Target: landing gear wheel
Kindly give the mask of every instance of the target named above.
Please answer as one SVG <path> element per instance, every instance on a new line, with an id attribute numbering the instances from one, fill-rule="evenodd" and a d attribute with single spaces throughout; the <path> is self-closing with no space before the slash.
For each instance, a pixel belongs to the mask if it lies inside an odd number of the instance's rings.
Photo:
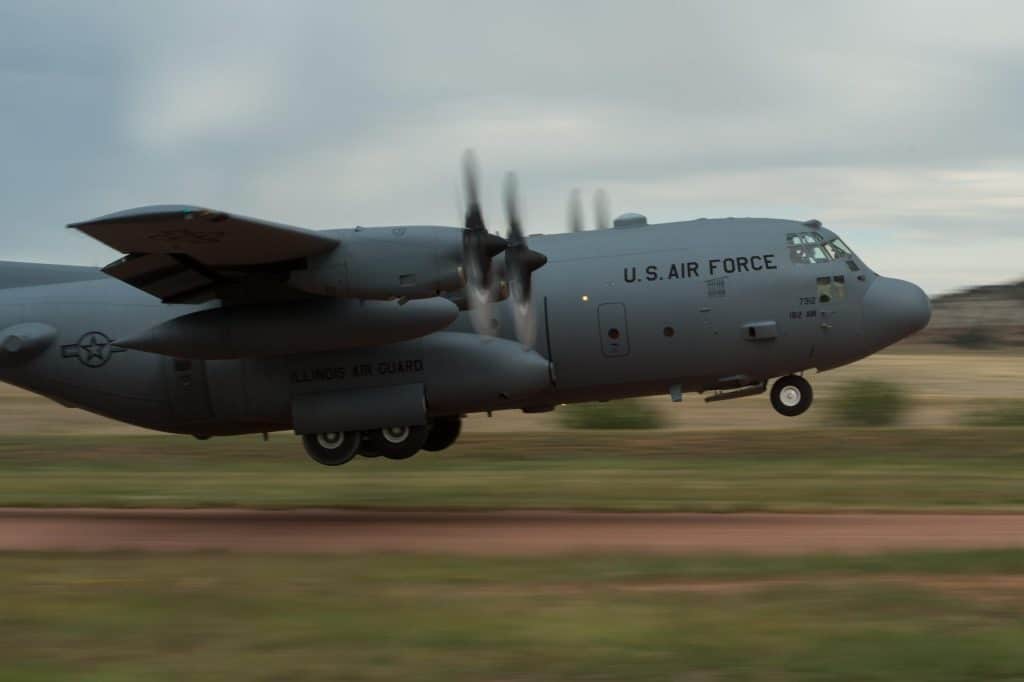
<path id="1" fill-rule="evenodd" d="M 790 375 L 776 380 L 772 387 L 770 397 L 772 405 L 776 411 L 785 416 L 792 417 L 802 414 L 809 408 L 813 400 L 813 391 L 810 384 L 800 376 Z"/>
<path id="2" fill-rule="evenodd" d="M 365 431 L 361 433 L 361 439 L 357 454 L 364 457 L 371 458 L 377 458 L 383 454 L 375 448 L 374 432 L 370 431 Z"/>
<path id="3" fill-rule="evenodd" d="M 381 453 L 374 449 L 373 449 L 371 440 L 369 436 L 364 435 L 363 437 L 357 454 L 369 458 L 377 458 L 381 456 Z"/>
<path id="4" fill-rule="evenodd" d="M 427 430 L 425 426 L 402 426 L 398 427 L 386 427 L 368 432 L 366 450 L 381 455 L 389 459 L 398 460 L 406 459 L 416 454 L 423 446 L 427 438 Z"/>
<path id="5" fill-rule="evenodd" d="M 443 450 L 451 446 L 457 439 L 461 431 L 461 418 L 458 416 L 435 418 L 430 427 L 426 441 L 423 446 L 423 450 L 435 452 Z"/>
<path id="6" fill-rule="evenodd" d="M 303 445 L 308 455 L 315 461 L 326 466 L 338 466 L 346 463 L 355 457 L 360 444 L 361 437 L 358 431 L 332 432 L 316 434 L 307 434 L 302 436 Z"/>

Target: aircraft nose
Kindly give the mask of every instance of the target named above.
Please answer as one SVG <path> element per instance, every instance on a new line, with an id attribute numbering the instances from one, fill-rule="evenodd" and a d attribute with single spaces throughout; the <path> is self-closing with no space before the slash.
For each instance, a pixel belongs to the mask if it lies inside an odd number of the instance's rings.
<path id="1" fill-rule="evenodd" d="M 930 320 L 931 314 L 930 300 L 920 287 L 907 281 L 879 276 L 871 285 L 865 295 L 863 306 L 863 320 L 865 336 L 874 351 L 881 349 L 924 328 Z"/>

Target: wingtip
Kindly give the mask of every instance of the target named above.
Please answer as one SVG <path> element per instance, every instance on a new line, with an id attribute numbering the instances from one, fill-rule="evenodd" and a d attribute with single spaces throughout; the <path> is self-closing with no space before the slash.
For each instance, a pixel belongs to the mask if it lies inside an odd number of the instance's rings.
<path id="1" fill-rule="evenodd" d="M 88 220 L 69 223 L 66 227 L 74 229 L 80 229 L 84 227 L 95 225 L 129 221 L 141 218 L 168 217 L 179 215 L 202 214 L 219 214 L 224 212 L 210 210 L 202 207 L 190 205 L 150 205 L 128 209 L 104 215 Z"/>

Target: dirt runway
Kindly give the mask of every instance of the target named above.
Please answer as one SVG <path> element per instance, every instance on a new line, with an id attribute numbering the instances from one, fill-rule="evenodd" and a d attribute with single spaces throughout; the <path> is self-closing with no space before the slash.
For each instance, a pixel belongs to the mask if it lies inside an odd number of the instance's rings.
<path id="1" fill-rule="evenodd" d="M 704 552 L 782 554 L 817 552 L 859 553 L 919 549 L 1024 548 L 1024 515 L 878 514 L 672 514 L 562 512 L 466 512 L 307 510 L 303 511 L 194 510 L 0 509 L 0 550 L 143 551 L 181 551 L 204 550 L 252 552 L 347 553 L 391 551 L 499 555 L 632 551 L 682 554 Z"/>

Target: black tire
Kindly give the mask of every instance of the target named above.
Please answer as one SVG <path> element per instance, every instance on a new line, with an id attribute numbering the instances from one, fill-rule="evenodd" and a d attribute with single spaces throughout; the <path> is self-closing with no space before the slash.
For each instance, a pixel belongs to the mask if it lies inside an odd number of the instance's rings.
<path id="1" fill-rule="evenodd" d="M 771 389 L 770 397 L 773 408 L 779 413 L 788 417 L 794 417 L 804 413 L 811 406 L 813 399 L 813 390 L 810 384 L 800 376 L 790 375 L 776 380 Z"/>
<path id="2" fill-rule="evenodd" d="M 361 436 L 361 441 L 357 453 L 358 455 L 369 458 L 377 458 L 381 457 L 381 453 L 374 448 L 373 436 L 372 432 L 363 432 Z"/>
<path id="3" fill-rule="evenodd" d="M 369 458 L 376 458 L 381 457 L 381 453 L 373 449 L 369 445 L 369 437 L 363 437 L 363 443 L 360 447 L 357 453 L 358 455 Z"/>
<path id="4" fill-rule="evenodd" d="M 431 425 L 425 442 L 422 449 L 428 451 L 435 452 L 443 450 L 454 444 L 460 434 L 462 419 L 458 416 L 435 418 Z"/>
<path id="5" fill-rule="evenodd" d="M 427 438 L 427 428 L 423 426 L 409 426 L 407 427 L 390 427 L 374 430 L 367 433 L 367 450 L 389 459 L 398 460 L 406 459 L 416 454 L 423 446 Z"/>
<path id="6" fill-rule="evenodd" d="M 302 436 L 303 445 L 308 455 L 317 463 L 327 466 L 338 466 L 346 463 L 355 457 L 360 444 L 361 437 L 358 431 L 317 434 L 307 434 Z"/>

